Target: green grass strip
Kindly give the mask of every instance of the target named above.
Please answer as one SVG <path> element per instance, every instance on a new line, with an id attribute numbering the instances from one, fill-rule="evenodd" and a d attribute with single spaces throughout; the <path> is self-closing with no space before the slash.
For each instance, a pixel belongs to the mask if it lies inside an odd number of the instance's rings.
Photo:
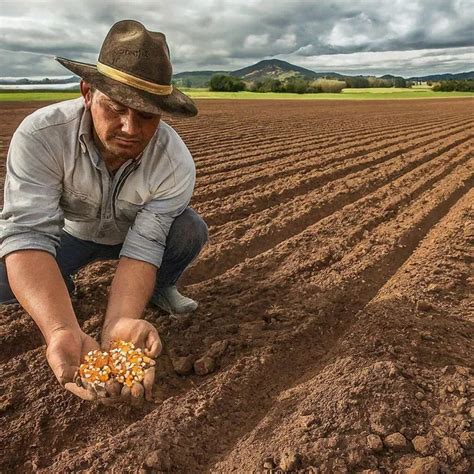
<path id="1" fill-rule="evenodd" d="M 429 89 L 423 88 L 403 89 L 391 88 L 387 89 L 381 88 L 374 88 L 370 89 L 345 89 L 340 93 L 295 94 L 291 93 L 256 93 L 247 91 L 237 92 L 216 92 L 205 89 L 180 89 L 185 93 L 194 99 L 250 99 L 279 100 L 285 99 L 292 100 L 375 100 L 402 99 L 430 99 L 445 98 L 474 97 L 474 92 L 435 92 Z M 0 101 L 60 101 L 80 97 L 79 92 L 45 91 L 0 91 Z"/>

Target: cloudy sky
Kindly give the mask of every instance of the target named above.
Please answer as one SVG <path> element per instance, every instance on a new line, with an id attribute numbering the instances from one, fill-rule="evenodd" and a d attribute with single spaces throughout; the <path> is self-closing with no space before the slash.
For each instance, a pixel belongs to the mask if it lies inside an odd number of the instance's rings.
<path id="1" fill-rule="evenodd" d="M 140 21 L 149 29 L 166 33 L 175 73 L 192 70 L 233 70 L 250 65 L 262 59 L 277 58 L 320 72 L 331 71 L 349 74 L 400 74 L 404 77 L 445 72 L 460 72 L 474 70 L 474 0 L 166 0 L 74 0 L 0 0 L 0 76 L 22 76 L 67 75 L 67 71 L 52 59 L 59 56 L 95 64 L 103 40 L 114 21 L 130 18 Z"/>

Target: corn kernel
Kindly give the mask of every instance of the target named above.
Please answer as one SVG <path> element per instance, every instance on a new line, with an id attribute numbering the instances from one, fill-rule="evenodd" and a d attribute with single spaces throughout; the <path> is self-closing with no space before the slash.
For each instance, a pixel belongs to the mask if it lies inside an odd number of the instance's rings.
<path id="1" fill-rule="evenodd" d="M 84 362 L 79 369 L 79 374 L 89 382 L 101 386 L 105 386 L 105 382 L 113 379 L 131 388 L 134 382 L 141 382 L 144 378 L 144 371 L 147 367 L 155 364 L 154 360 L 144 355 L 140 348 L 135 348 L 134 343 L 117 340 L 112 343 L 109 352 L 97 350 L 89 351 L 84 358 Z"/>

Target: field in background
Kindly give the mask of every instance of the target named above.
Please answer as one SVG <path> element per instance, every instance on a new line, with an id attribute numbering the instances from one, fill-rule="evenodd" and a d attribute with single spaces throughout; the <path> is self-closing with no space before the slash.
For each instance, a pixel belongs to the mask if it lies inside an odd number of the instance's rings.
<path id="1" fill-rule="evenodd" d="M 434 92 L 428 87 L 419 86 L 412 88 L 385 88 L 343 89 L 342 93 L 295 94 L 291 93 L 256 93 L 247 91 L 237 92 L 215 92 L 204 89 L 190 89 L 182 88 L 179 89 L 194 99 L 251 99 L 280 100 L 284 99 L 303 100 L 373 100 L 396 99 L 428 99 L 443 98 L 466 97 L 474 97 L 474 92 Z M 59 101 L 79 97 L 79 92 L 23 91 L 0 91 L 0 101 L 33 101 L 40 100 Z"/>
<path id="2" fill-rule="evenodd" d="M 71 99 L 79 97 L 80 93 L 78 92 L 49 91 L 10 91 L 0 90 L 0 102 L 21 101 L 21 102 L 38 101 L 59 101 Z"/>
<path id="3" fill-rule="evenodd" d="M 199 117 L 169 120 L 188 146 L 196 162 L 197 182 L 191 204 L 209 225 L 210 243 L 179 283 L 185 293 L 201 303 L 195 314 L 170 316 L 155 308 L 147 307 L 144 317 L 158 328 L 165 350 L 157 361 L 155 401 L 140 408 L 94 406 L 75 398 L 59 386 L 46 363 L 44 341 L 30 316 L 13 304 L 1 310 L 0 405 L 2 416 L 1 445 L 6 447 L 0 461 L 0 472 L 278 472 L 335 472 L 472 473 L 471 409 L 474 324 L 469 288 L 473 225 L 473 131 L 472 100 L 397 101 L 198 101 Z M 82 328 L 98 339 L 116 262 L 90 264 L 77 275 L 73 306 Z M 4 165 L 9 140 L 18 123 L 39 104 L 0 103 L 0 165 Z M 183 358 L 191 364 L 185 371 Z"/>

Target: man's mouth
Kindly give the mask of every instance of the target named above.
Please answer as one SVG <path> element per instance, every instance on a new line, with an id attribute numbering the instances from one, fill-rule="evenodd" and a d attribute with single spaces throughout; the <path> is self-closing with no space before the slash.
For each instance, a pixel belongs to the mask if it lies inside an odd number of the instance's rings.
<path id="1" fill-rule="evenodd" d="M 140 143 L 139 140 L 129 140 L 126 138 L 115 137 L 115 140 L 119 142 L 120 145 L 127 146 L 135 146 Z"/>
<path id="2" fill-rule="evenodd" d="M 115 139 L 128 144 L 134 144 L 139 143 L 139 140 L 135 139 L 132 139 L 120 137 L 116 136 Z"/>

